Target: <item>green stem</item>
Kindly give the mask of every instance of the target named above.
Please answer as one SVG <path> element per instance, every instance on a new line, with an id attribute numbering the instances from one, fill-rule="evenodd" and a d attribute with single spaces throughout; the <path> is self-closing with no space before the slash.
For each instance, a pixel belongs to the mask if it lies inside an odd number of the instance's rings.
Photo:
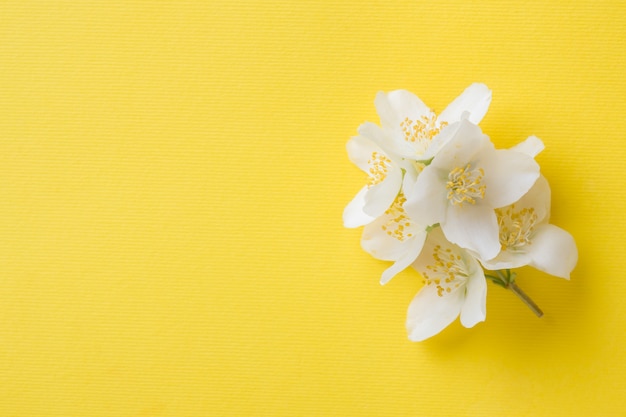
<path id="1" fill-rule="evenodd" d="M 516 278 L 516 272 L 511 272 L 510 268 L 505 270 L 499 270 L 495 271 L 496 275 L 491 275 L 485 272 L 485 278 L 489 279 L 495 284 L 511 291 L 530 308 L 537 317 L 543 317 L 543 312 L 537 305 L 515 282 Z"/>
<path id="2" fill-rule="evenodd" d="M 543 312 L 532 299 L 513 282 L 509 282 L 506 288 L 510 289 L 515 295 L 519 298 L 539 317 L 543 317 Z"/>

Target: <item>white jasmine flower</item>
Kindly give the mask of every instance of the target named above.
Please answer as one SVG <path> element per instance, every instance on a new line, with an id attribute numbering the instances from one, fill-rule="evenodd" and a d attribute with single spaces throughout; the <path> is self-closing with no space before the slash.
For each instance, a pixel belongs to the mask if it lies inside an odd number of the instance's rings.
<path id="1" fill-rule="evenodd" d="M 365 251 L 377 259 L 389 261 L 394 261 L 394 264 L 383 272 L 380 283 L 384 285 L 397 274 L 413 263 L 420 253 L 427 235 L 426 227 L 409 218 L 405 211 L 403 206 L 406 200 L 404 194 L 399 193 L 394 202 L 384 214 L 364 228 L 361 244 Z"/>
<path id="2" fill-rule="evenodd" d="M 479 127 L 465 119 L 451 127 L 455 129 L 452 138 L 444 145 L 431 162 L 419 175 L 405 207 L 410 216 L 427 225 L 440 224 L 447 239 L 459 246 L 477 253 L 481 259 L 488 260 L 493 258 L 500 252 L 499 231 L 495 209 L 509 205 L 516 201 L 530 189 L 539 176 L 539 167 L 532 157 L 522 152 L 511 150 L 496 150 L 487 136 L 483 134 Z"/>
<path id="3" fill-rule="evenodd" d="M 517 284 L 511 268 L 529 265 L 553 275 L 568 279 L 577 261 L 578 254 L 574 240 L 569 233 L 549 223 L 550 189 L 533 158 L 545 148 L 542 141 L 533 135 L 509 150 L 497 150 L 478 126 L 490 105 L 491 92 L 484 84 L 472 84 L 438 116 L 416 96 L 405 90 L 378 93 L 374 102 L 382 126 L 367 122 L 359 127 L 357 136 L 347 141 L 349 159 L 367 174 L 368 181 L 343 211 L 343 220 L 346 227 L 365 226 L 361 241 L 362 248 L 375 258 L 393 262 L 382 274 L 380 281 L 383 285 L 410 265 L 424 276 L 425 284 L 410 304 L 406 325 L 410 340 L 421 341 L 440 332 L 459 316 L 462 326 L 472 327 L 486 318 L 486 278 L 516 294 L 539 318 L 544 313 Z M 482 268 L 495 271 L 486 275 Z"/>
<path id="4" fill-rule="evenodd" d="M 499 229 L 499 239 L 501 246 L 501 251 L 494 259 L 487 261 L 481 261 L 486 269 L 508 269 L 529 265 L 554 276 L 569 279 L 570 274 L 577 262 L 578 256 L 576 244 L 572 236 L 564 230 L 549 223 L 551 190 L 547 181 L 542 175 L 529 192 L 518 201 L 511 205 L 496 210 Z"/>
<path id="5" fill-rule="evenodd" d="M 398 90 L 387 93 L 379 92 L 375 100 L 375 105 L 380 118 L 383 131 L 388 138 L 388 148 L 397 155 L 412 160 L 427 160 L 433 157 L 437 151 L 449 138 L 445 133 L 445 127 L 460 120 L 463 114 L 467 113 L 469 120 L 476 124 L 480 122 L 488 110 L 492 95 L 491 91 L 483 84 L 475 83 L 470 86 L 458 97 L 438 116 L 415 95 L 405 90 Z"/>
<path id="6" fill-rule="evenodd" d="M 469 252 L 447 241 L 440 228 L 436 228 L 429 233 L 422 251 L 413 266 L 425 278 L 425 285 L 418 293 L 409 306 L 406 324 L 409 339 L 413 341 L 421 341 L 439 333 L 460 315 L 461 324 L 465 327 L 469 328 L 486 319 L 486 295 L 487 287 L 482 268 Z"/>
<path id="7" fill-rule="evenodd" d="M 369 130 L 362 125 L 359 129 L 360 135 L 350 139 L 347 144 L 347 149 L 350 160 L 368 175 L 368 183 L 359 191 L 355 197 L 346 207 L 343 214 L 344 225 L 351 228 L 365 225 L 382 215 L 391 205 L 400 191 L 403 179 L 402 168 L 398 160 L 371 139 L 372 134 L 368 136 Z"/>

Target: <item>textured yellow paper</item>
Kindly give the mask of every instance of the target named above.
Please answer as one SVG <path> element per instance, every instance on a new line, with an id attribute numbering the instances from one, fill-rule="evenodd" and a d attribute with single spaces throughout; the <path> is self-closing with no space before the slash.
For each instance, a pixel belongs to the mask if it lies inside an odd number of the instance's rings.
<path id="1" fill-rule="evenodd" d="M 620 1 L 533 2 L 304 1 L 17 1 L 0 3 L 0 417 L 225 416 L 625 416 L 626 281 L 624 276 L 626 117 L 626 6 Z M 365 179 L 347 160 L 344 145 L 362 121 L 377 121 L 373 100 L 377 90 L 409 89 L 438 111 L 475 80 L 493 89 L 493 104 L 482 125 L 499 147 L 508 147 L 534 133 L 547 144 L 538 160 L 553 189 L 553 222 L 573 233 L 579 245 L 580 261 L 569 282 L 524 269 L 518 282 L 547 312 L 539 321 L 511 294 L 489 285 L 487 321 L 468 331 L 456 323 L 439 336 L 421 344 L 409 343 L 404 328 L 406 307 L 421 285 L 417 274 L 407 271 L 382 288 L 377 281 L 386 264 L 369 258 L 359 247 L 360 230 L 343 230 L 340 213 Z"/>

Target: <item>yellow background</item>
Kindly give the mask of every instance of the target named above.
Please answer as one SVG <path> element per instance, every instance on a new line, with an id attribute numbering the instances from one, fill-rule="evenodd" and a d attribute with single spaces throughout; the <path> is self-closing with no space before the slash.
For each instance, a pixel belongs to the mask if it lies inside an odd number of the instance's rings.
<path id="1" fill-rule="evenodd" d="M 0 417 L 78 416 L 619 416 L 626 415 L 625 383 L 626 369 L 626 282 L 624 275 L 626 116 L 626 4 L 618 1 L 532 2 L 296 1 L 16 1 L 0 3 Z M 378 121 L 372 101 L 377 91 L 406 88 L 440 111 L 471 82 L 485 82 L 493 91 L 493 105 L 481 125 L 499 147 L 508 147 L 534 133 L 542 138 L 547 149 L 537 158 L 553 189 L 553 221 L 576 237 L 581 257 L 570 282 L 525 269 L 518 282 L 547 313 L 539 320 L 510 293 L 489 284 L 487 321 L 468 331 L 456 323 L 440 335 L 419 345 L 408 341 L 404 327 L 406 308 L 421 284 L 416 273 L 407 270 L 383 288 L 377 282 L 387 264 L 370 258 L 359 246 L 360 231 L 342 228 L 341 211 L 366 179 L 347 159 L 345 143 L 363 121 Z"/>

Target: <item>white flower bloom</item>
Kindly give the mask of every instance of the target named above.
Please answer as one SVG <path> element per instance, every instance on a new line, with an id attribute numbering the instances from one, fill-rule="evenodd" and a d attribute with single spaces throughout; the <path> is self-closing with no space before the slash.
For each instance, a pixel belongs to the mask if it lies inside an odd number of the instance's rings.
<path id="1" fill-rule="evenodd" d="M 488 111 L 492 93 L 483 83 L 471 85 L 438 116 L 416 96 L 405 90 L 378 93 L 374 101 L 381 125 L 368 122 L 361 125 L 356 136 L 347 141 L 349 159 L 368 175 L 368 181 L 343 211 L 343 220 L 346 227 L 364 227 L 361 243 L 364 250 L 377 259 L 394 262 L 382 274 L 380 281 L 383 285 L 410 265 L 424 277 L 425 284 L 409 305 L 406 325 L 410 341 L 421 341 L 439 333 L 459 316 L 463 327 L 472 327 L 486 318 L 486 277 L 513 292 L 540 317 L 541 309 L 515 284 L 515 275 L 510 269 L 528 265 L 553 275 L 568 279 L 578 259 L 576 244 L 569 233 L 549 223 L 550 203 L 550 188 L 534 159 L 544 148 L 542 141 L 533 135 L 509 150 L 498 150 L 477 125 Z M 497 276 L 485 275 L 483 268 L 496 270 Z"/>
<path id="2" fill-rule="evenodd" d="M 492 92 L 483 84 L 475 83 L 470 86 L 458 97 L 438 116 L 415 95 L 405 90 L 398 90 L 387 93 L 379 92 L 375 100 L 375 105 L 380 118 L 383 131 L 388 138 L 388 149 L 399 156 L 412 160 L 427 160 L 433 157 L 441 146 L 449 139 L 450 135 L 446 133 L 445 127 L 460 120 L 464 114 L 468 115 L 469 120 L 476 124 L 480 122 L 486 113 L 491 102 Z"/>
<path id="3" fill-rule="evenodd" d="M 447 239 L 460 246 L 479 254 L 481 259 L 488 260 L 494 258 L 500 251 L 499 232 L 495 209 L 511 204 L 516 201 L 530 189 L 539 176 L 539 167 L 532 157 L 522 152 L 511 150 L 496 150 L 487 136 L 478 127 L 467 119 L 449 127 L 454 130 L 454 135 L 419 175 L 405 207 L 410 216 L 424 224 L 431 225 L 439 223 Z"/>
<path id="4" fill-rule="evenodd" d="M 502 249 L 500 253 L 493 259 L 488 261 L 481 261 L 486 269 L 508 269 L 529 265 L 554 276 L 569 279 L 570 274 L 577 262 L 578 254 L 574 239 L 569 233 L 558 227 L 548 223 L 550 212 L 550 188 L 546 179 L 542 175 L 528 193 L 512 205 L 496 210 L 499 228 L 499 239 Z"/>
<path id="5" fill-rule="evenodd" d="M 408 217 L 403 206 L 406 200 L 405 196 L 400 192 L 394 202 L 384 214 L 364 228 L 361 242 L 363 249 L 375 258 L 388 261 L 394 261 L 394 264 L 383 272 L 380 283 L 384 285 L 398 273 L 402 271 L 415 261 L 422 249 L 427 234 L 425 226 L 417 223 Z"/>
<path id="6" fill-rule="evenodd" d="M 418 293 L 409 306 L 406 325 L 409 339 L 413 341 L 421 341 L 439 333 L 460 315 L 461 324 L 465 327 L 469 328 L 486 319 L 486 297 L 487 287 L 482 268 L 469 252 L 446 240 L 440 228 L 436 228 L 429 233 L 422 252 L 412 266 L 425 278 L 425 285 Z"/>

